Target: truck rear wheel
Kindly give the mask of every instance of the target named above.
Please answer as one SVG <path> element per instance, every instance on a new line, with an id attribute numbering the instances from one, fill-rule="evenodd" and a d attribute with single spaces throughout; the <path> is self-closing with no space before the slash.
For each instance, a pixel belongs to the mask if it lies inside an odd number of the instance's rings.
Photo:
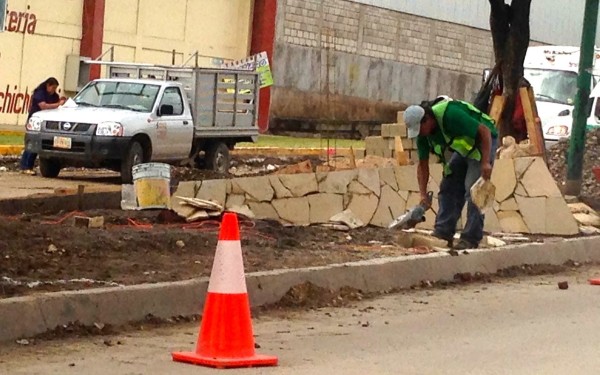
<path id="1" fill-rule="evenodd" d="M 210 145 L 206 152 L 205 159 L 207 168 L 219 173 L 223 174 L 228 172 L 230 164 L 230 155 L 228 147 L 224 143 L 218 142 Z"/>
<path id="2" fill-rule="evenodd" d="M 59 174 L 61 169 L 61 165 L 59 161 L 55 159 L 45 158 L 40 158 L 40 171 L 42 176 L 48 178 L 56 178 Z"/>
<path id="3" fill-rule="evenodd" d="M 122 183 L 127 184 L 131 184 L 133 179 L 132 174 L 132 170 L 133 166 L 143 163 L 144 159 L 144 151 L 142 146 L 139 142 L 135 141 L 131 143 L 125 159 L 121 163 L 121 177 Z"/>

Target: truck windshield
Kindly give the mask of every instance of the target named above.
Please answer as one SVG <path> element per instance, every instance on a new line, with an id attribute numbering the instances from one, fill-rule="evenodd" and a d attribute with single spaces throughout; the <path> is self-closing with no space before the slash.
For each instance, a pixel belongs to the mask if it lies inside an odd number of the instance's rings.
<path id="1" fill-rule="evenodd" d="M 141 83 L 106 81 L 95 81 L 86 86 L 81 92 L 77 94 L 74 100 L 78 105 L 87 106 L 124 109 L 142 112 L 151 112 L 160 89 L 160 85 L 145 84 Z"/>
<path id="2" fill-rule="evenodd" d="M 524 77 L 529 81 L 533 88 L 536 100 L 551 102 L 569 105 L 574 105 L 575 98 L 577 91 L 577 75 L 575 72 L 554 70 L 534 69 L 524 69 Z"/>

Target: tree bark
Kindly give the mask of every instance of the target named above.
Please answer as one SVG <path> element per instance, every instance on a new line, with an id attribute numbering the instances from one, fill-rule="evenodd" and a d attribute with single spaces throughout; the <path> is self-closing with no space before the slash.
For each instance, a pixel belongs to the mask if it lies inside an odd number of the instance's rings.
<path id="1" fill-rule="evenodd" d="M 512 123 L 513 114 L 515 109 L 515 102 L 520 84 L 524 71 L 523 65 L 530 38 L 529 20 L 531 0 L 513 0 L 511 5 L 505 4 L 504 0 L 488 0 L 491 6 L 490 19 L 490 25 L 493 42 L 496 66 L 499 70 L 506 104 L 501 116 L 500 137 L 508 135 L 515 136 L 515 130 Z"/>

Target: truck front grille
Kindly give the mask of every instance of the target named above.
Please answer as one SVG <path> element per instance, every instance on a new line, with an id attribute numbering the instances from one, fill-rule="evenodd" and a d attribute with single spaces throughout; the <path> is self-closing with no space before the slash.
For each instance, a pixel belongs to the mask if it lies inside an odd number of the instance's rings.
<path id="1" fill-rule="evenodd" d="M 53 131 L 70 132 L 83 133 L 90 131 L 88 130 L 95 124 L 87 123 L 68 122 L 58 121 L 45 121 L 45 129 Z"/>

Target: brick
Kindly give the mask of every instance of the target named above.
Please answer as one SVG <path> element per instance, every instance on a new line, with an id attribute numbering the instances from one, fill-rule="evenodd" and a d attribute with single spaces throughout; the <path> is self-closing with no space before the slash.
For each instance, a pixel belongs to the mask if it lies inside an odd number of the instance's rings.
<path id="1" fill-rule="evenodd" d="M 403 119 L 404 113 L 404 111 L 400 111 L 398 112 L 397 113 L 397 124 L 401 125 L 405 125 L 404 118 Z"/>
<path id="2" fill-rule="evenodd" d="M 75 216 L 74 226 L 78 227 L 97 228 L 103 228 L 104 226 L 104 218 L 103 216 L 93 217 L 89 217 Z"/>
<path id="3" fill-rule="evenodd" d="M 353 149 L 355 159 L 364 159 L 366 155 L 366 150 L 364 149 Z"/>
<path id="4" fill-rule="evenodd" d="M 394 137 L 398 136 L 402 137 L 406 137 L 407 135 L 407 130 L 406 125 L 402 124 L 383 124 L 382 127 L 381 133 L 383 137 L 393 138 Z"/>

